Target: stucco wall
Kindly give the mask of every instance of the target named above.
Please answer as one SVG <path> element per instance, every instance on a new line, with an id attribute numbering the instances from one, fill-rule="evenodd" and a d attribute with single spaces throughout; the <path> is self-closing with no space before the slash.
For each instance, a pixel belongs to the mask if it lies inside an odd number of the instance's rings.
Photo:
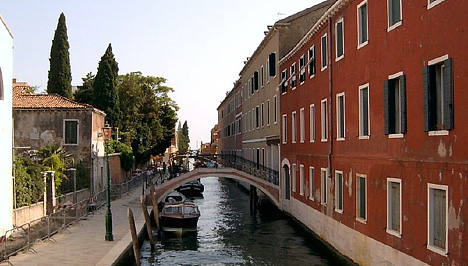
<path id="1" fill-rule="evenodd" d="M 0 236 L 6 230 L 10 229 L 12 225 L 13 193 L 12 160 L 12 89 L 13 67 L 13 38 L 4 24 L 3 20 L 0 16 L 0 66 L 3 84 L 2 85 L 4 92 L 3 99 L 0 99 L 0 113 L 2 117 L 0 120 L 0 159 Z"/>

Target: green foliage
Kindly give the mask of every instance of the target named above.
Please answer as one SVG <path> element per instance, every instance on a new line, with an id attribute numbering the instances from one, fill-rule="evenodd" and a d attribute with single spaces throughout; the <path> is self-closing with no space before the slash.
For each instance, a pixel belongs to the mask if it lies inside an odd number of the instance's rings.
<path id="1" fill-rule="evenodd" d="M 119 97 L 121 100 L 122 119 L 120 125 L 121 133 L 123 141 L 131 146 L 133 150 L 137 164 L 143 163 L 149 160 L 150 155 L 162 154 L 170 144 L 171 139 L 174 135 L 174 127 L 177 120 L 176 112 L 178 108 L 175 102 L 169 97 L 168 93 L 173 91 L 173 89 L 164 85 L 166 80 L 160 77 L 144 76 L 139 72 L 135 72 L 119 77 L 118 86 Z"/>
<path id="2" fill-rule="evenodd" d="M 69 52 L 69 47 L 65 17 L 64 13 L 61 13 L 52 43 L 50 55 L 50 68 L 48 74 L 48 78 L 47 91 L 49 94 L 54 93 L 61 95 L 70 99 L 73 97 L 71 87 L 71 80 L 72 80 L 70 63 Z"/>
<path id="3" fill-rule="evenodd" d="M 119 97 L 117 92 L 116 85 L 118 74 L 118 64 L 115 60 L 111 45 L 110 43 L 99 63 L 97 74 L 94 80 L 93 93 L 93 106 L 103 111 L 107 114 L 107 122 L 112 126 L 119 125 L 121 113 Z"/>
<path id="4" fill-rule="evenodd" d="M 108 153 L 121 153 L 120 157 L 121 161 L 121 167 L 126 171 L 127 171 L 131 170 L 135 162 L 134 154 L 133 153 L 132 148 L 124 143 L 113 140 L 111 140 L 108 145 Z"/>
<path id="5" fill-rule="evenodd" d="M 82 78 L 83 84 L 82 86 L 78 86 L 78 90 L 75 93 L 75 101 L 82 103 L 93 105 L 93 88 L 95 76 L 90 72 L 88 73 L 87 73 L 86 77 Z"/>
<path id="6" fill-rule="evenodd" d="M 180 152 L 183 153 L 187 152 L 189 148 L 189 143 L 190 141 L 188 128 L 187 121 L 185 121 L 182 127 L 183 128 L 180 128 L 180 124 L 179 122 L 178 137 L 178 147 Z"/>
<path id="7" fill-rule="evenodd" d="M 66 169 L 72 164 L 72 159 L 71 154 L 67 153 L 67 151 L 62 147 L 56 144 L 54 145 L 44 146 L 39 150 L 38 154 L 41 159 L 41 163 L 45 171 L 55 171 L 54 178 L 56 190 L 56 194 L 60 196 L 61 190 L 61 185 L 63 180 L 67 178 L 65 174 Z"/>
<path id="8" fill-rule="evenodd" d="M 43 196 L 45 185 L 43 177 L 41 173 L 42 169 L 42 166 L 32 161 L 28 158 L 19 157 L 15 157 L 14 161 L 15 177 L 16 199 L 16 203 L 17 207 L 21 207 L 33 204 L 41 200 Z"/>
<path id="9" fill-rule="evenodd" d="M 85 188 L 89 188 L 90 176 L 90 167 L 86 165 L 83 161 L 80 161 L 76 166 L 76 174 L 77 190 L 83 189 Z"/>

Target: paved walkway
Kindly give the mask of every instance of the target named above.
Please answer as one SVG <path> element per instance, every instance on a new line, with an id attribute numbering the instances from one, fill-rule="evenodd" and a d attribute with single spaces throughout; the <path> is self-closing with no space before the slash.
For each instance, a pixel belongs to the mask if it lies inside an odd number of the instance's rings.
<path id="1" fill-rule="evenodd" d="M 141 185 L 126 196 L 112 202 L 113 226 L 113 233 L 114 241 L 105 241 L 105 222 L 106 206 L 104 206 L 93 214 L 88 215 L 86 219 L 72 225 L 67 229 L 53 236 L 51 241 L 46 240 L 35 244 L 32 247 L 36 252 L 29 251 L 21 252 L 15 256 L 10 257 L 9 261 L 10 265 L 19 266 L 28 266 L 79 265 L 112 265 L 129 244 L 131 244 L 131 238 L 127 216 L 127 208 L 131 208 L 134 214 L 138 233 L 144 224 L 144 218 L 141 207 L 138 203 L 141 192 Z M 8 265 L 8 261 L 4 261 L 1 265 Z"/>

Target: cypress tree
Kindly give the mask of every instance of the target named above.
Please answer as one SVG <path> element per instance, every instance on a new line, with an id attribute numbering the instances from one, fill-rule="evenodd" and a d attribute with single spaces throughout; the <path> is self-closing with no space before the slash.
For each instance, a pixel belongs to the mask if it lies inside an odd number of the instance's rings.
<path id="1" fill-rule="evenodd" d="M 50 67 L 48 75 L 47 93 L 55 93 L 61 95 L 70 99 L 73 97 L 71 87 L 71 79 L 72 81 L 69 53 L 69 47 L 65 17 L 64 13 L 61 13 L 52 43 L 50 55 Z"/>
<path id="2" fill-rule="evenodd" d="M 107 122 L 112 126 L 120 126 L 120 104 L 116 85 L 118 74 L 118 64 L 115 60 L 111 45 L 110 43 L 99 63 L 97 73 L 94 80 L 93 99 L 93 106 L 103 111 L 107 114 Z"/>

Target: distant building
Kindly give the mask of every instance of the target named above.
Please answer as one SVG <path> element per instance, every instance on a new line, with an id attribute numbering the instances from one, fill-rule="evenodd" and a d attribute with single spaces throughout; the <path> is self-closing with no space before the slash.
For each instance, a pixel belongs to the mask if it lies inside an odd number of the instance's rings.
<path id="1" fill-rule="evenodd" d="M 13 203 L 13 186 L 12 163 L 12 138 L 13 140 L 12 131 L 12 89 L 13 63 L 13 36 L 2 17 L 0 15 L 0 112 L 2 116 L 0 120 L 0 170 L 0 235 L 4 235 L 5 231 L 11 229 L 13 225 L 12 219 Z"/>
<path id="2" fill-rule="evenodd" d="M 282 207 L 340 252 L 361 265 L 466 265 L 468 261 L 468 165 L 467 161 L 468 103 L 468 55 L 465 48 L 468 44 L 468 6 L 466 1 L 439 0 L 411 1 L 397 1 L 337 0 L 296 45 L 279 62 L 279 70 L 282 74 L 280 119 L 281 129 L 281 169 Z"/>
<path id="3" fill-rule="evenodd" d="M 234 88 L 226 94 L 225 99 L 220 104 L 217 109 L 218 113 L 217 135 L 218 139 L 218 154 L 233 155 L 241 156 L 242 146 L 241 117 L 242 112 L 241 111 L 241 87 L 239 82 L 236 82 Z"/>
<path id="4" fill-rule="evenodd" d="M 90 105 L 75 102 L 61 96 L 53 94 L 49 95 L 45 94 L 29 94 L 25 92 L 28 88 L 27 83 L 14 83 L 13 104 L 14 132 L 14 147 L 17 152 L 28 150 L 39 150 L 43 145 L 59 144 L 67 149 L 67 151 L 73 155 L 75 164 L 83 163 L 88 171 L 90 187 L 93 194 L 104 189 L 107 183 L 105 162 L 104 155 L 104 142 L 102 136 L 102 129 L 105 124 L 105 118 L 106 114 Z"/>

